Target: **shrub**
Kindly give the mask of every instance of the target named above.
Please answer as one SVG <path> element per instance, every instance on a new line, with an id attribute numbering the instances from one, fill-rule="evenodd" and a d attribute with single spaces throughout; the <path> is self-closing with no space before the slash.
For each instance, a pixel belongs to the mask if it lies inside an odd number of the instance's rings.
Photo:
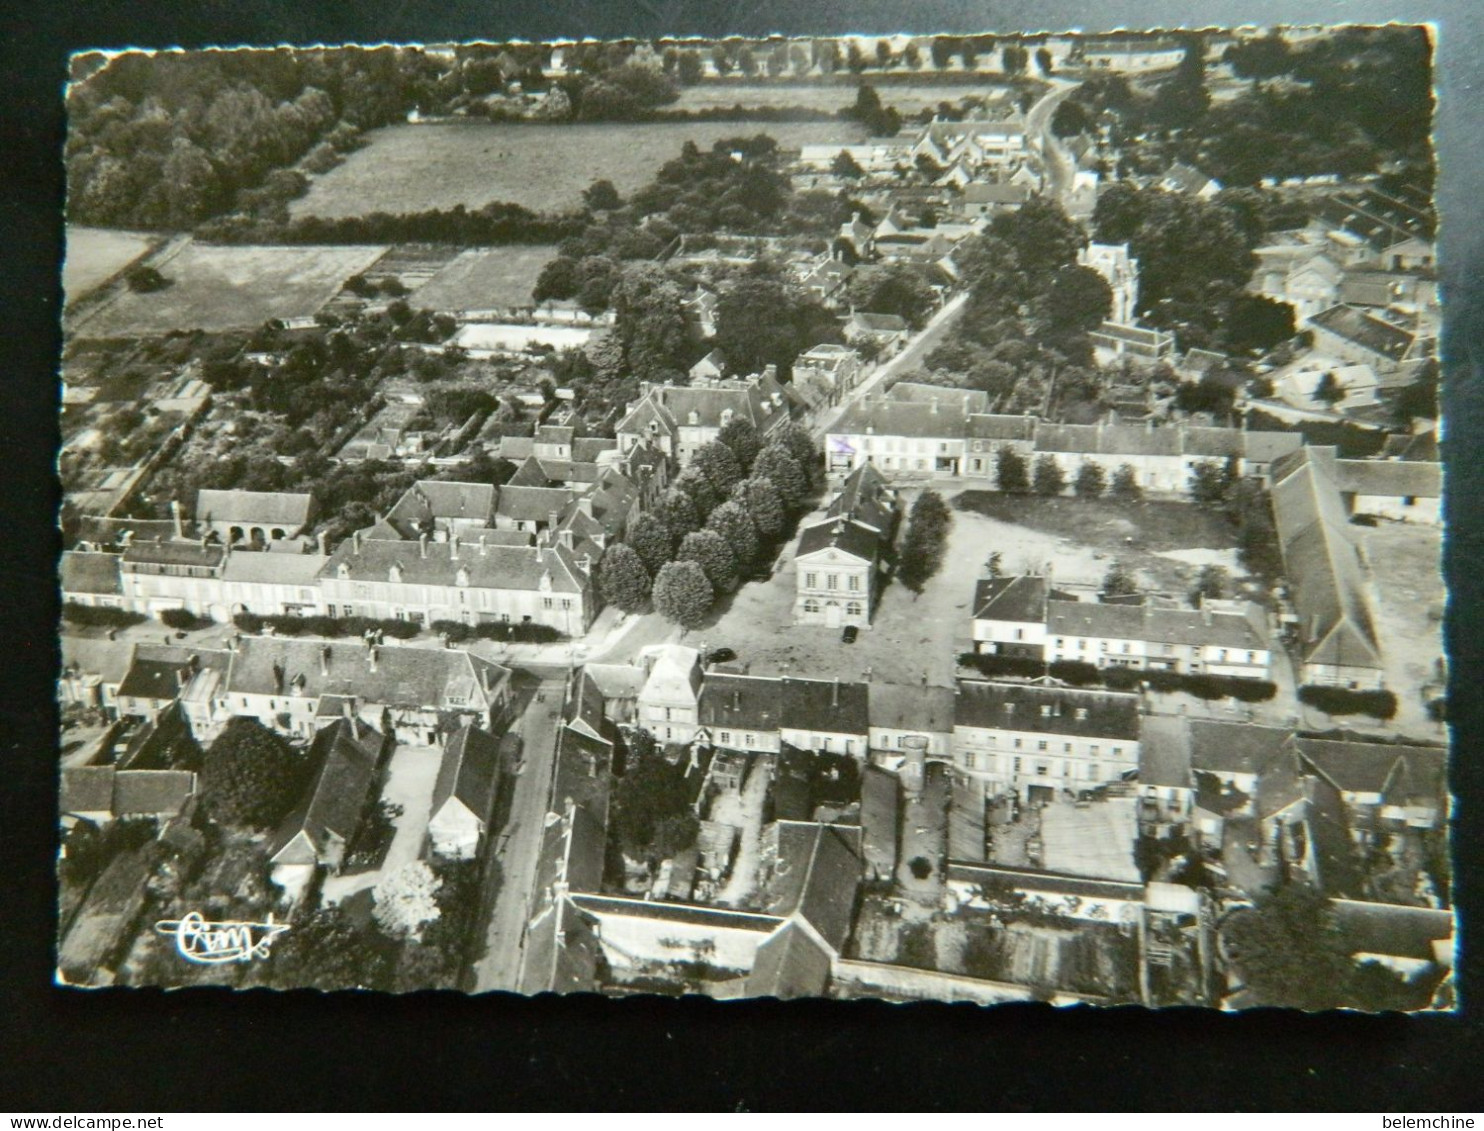
<path id="1" fill-rule="evenodd" d="M 451 643 L 461 643 L 475 638 L 501 642 L 534 643 L 540 644 L 560 642 L 566 638 L 564 634 L 550 625 L 535 623 L 510 624 L 506 623 L 489 623 L 470 625 L 455 621 L 438 620 L 429 625 L 433 631 L 447 637 Z"/>
<path id="2" fill-rule="evenodd" d="M 1302 686 L 1297 690 L 1300 701 L 1332 715 L 1365 714 L 1380 720 L 1388 720 L 1395 715 L 1397 707 L 1395 694 L 1387 690 L 1356 690 L 1312 684 Z"/>
<path id="3" fill-rule="evenodd" d="M 75 602 L 65 602 L 62 611 L 62 617 L 67 623 L 84 627 L 96 627 L 121 628 L 143 623 L 147 618 L 142 614 L 118 608 L 99 606 L 91 606 Z"/>
<path id="4" fill-rule="evenodd" d="M 160 621 L 170 628 L 180 630 L 191 630 L 207 627 L 216 623 L 209 617 L 200 617 L 183 608 L 173 608 L 160 611 Z"/>
<path id="5" fill-rule="evenodd" d="M 232 619 L 234 626 L 244 633 L 254 634 L 261 633 L 266 623 L 264 616 L 245 611 L 234 615 Z"/>
<path id="6" fill-rule="evenodd" d="M 1038 678 L 1046 673 L 1046 663 L 1034 658 L 970 652 L 959 655 L 959 663 L 963 666 L 972 668 L 987 676 L 1007 676 L 1029 678 Z"/>
<path id="7" fill-rule="evenodd" d="M 1047 668 L 1048 675 L 1067 683 L 1079 686 L 1091 685 L 1102 681 L 1103 675 L 1095 665 L 1084 661 L 1068 661 L 1064 660 L 1051 662 Z"/>

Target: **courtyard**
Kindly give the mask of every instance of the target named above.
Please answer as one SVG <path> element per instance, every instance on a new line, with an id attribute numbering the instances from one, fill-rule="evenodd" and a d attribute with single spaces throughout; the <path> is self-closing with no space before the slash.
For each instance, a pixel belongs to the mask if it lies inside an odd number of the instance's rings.
<path id="1" fill-rule="evenodd" d="M 1392 731 L 1433 742 L 1445 737 L 1441 726 L 1427 718 L 1426 699 L 1443 692 L 1439 663 L 1443 656 L 1442 621 L 1446 594 L 1442 573 L 1442 532 L 1438 527 L 1384 521 L 1374 528 L 1350 527 L 1363 535 L 1363 549 L 1372 581 L 1370 594 L 1375 625 L 1386 667 L 1386 683 L 1397 696 L 1397 714 L 1389 725 Z M 1373 721 L 1362 717 L 1341 722 L 1346 726 Z"/>

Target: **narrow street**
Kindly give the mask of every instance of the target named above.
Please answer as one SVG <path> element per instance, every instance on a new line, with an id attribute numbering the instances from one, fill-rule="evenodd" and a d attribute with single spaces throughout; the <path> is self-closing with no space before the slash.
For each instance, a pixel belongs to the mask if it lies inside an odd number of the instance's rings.
<path id="1" fill-rule="evenodd" d="M 900 353 L 878 367 L 872 374 L 851 390 L 839 404 L 825 409 L 810 425 L 810 432 L 817 437 L 827 434 L 849 407 L 888 383 L 890 379 L 908 372 L 941 342 L 962 311 L 968 297 L 967 292 L 961 292 L 950 299 L 933 316 L 919 333 L 912 338 Z"/>
<path id="2" fill-rule="evenodd" d="M 517 989 L 524 939 L 555 762 L 555 745 L 563 699 L 564 679 L 550 677 L 542 681 L 517 725 L 523 742 L 523 769 L 517 777 L 508 825 L 494 833 L 500 879 L 487 928 L 485 953 L 475 965 L 474 992 Z M 487 874 L 483 905 L 490 906 L 493 870 Z"/>

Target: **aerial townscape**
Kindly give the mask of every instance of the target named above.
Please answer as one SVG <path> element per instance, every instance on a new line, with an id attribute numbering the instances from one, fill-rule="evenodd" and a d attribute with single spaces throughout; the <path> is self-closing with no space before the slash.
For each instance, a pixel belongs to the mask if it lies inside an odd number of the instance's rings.
<path id="1" fill-rule="evenodd" d="M 1431 49 L 1426 28 L 1392 26 L 1149 33 L 501 43 L 76 55 L 71 66 L 61 423 L 59 979 L 63 984 L 490 991 L 1413 1011 L 1454 1008 L 1437 338 L 1441 327 L 1433 203 Z"/>

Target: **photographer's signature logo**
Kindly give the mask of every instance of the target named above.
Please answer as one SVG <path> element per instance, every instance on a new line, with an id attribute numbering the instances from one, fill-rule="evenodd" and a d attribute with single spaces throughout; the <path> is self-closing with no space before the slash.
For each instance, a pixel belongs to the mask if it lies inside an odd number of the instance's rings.
<path id="1" fill-rule="evenodd" d="M 205 921 L 198 912 L 192 911 L 179 920 L 160 920 L 155 925 L 157 933 L 174 938 L 178 953 L 188 961 L 205 964 L 244 962 L 268 957 L 272 941 L 290 928 L 285 924 L 275 923 L 271 912 L 265 922 L 229 921 Z"/>

